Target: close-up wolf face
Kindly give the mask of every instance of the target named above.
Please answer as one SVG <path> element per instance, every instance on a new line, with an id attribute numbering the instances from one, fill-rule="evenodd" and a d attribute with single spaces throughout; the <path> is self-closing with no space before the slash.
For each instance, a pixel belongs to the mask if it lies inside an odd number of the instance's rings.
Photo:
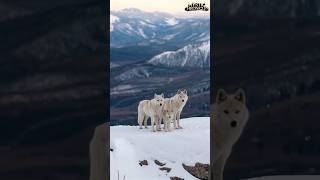
<path id="1" fill-rule="evenodd" d="M 181 90 L 178 90 L 177 93 L 179 100 L 183 103 L 185 103 L 188 99 L 187 90 L 185 89 Z"/>
<path id="2" fill-rule="evenodd" d="M 156 105 L 161 106 L 163 106 L 164 102 L 164 94 L 163 93 L 159 95 L 155 94 L 154 93 L 154 98 Z"/>
<path id="3" fill-rule="evenodd" d="M 246 122 L 248 114 L 248 111 L 246 107 L 246 103 L 245 94 L 243 90 L 239 89 L 236 93 L 232 94 L 228 94 L 223 90 L 221 89 L 218 91 L 216 103 L 218 105 L 214 108 L 216 108 L 215 115 L 219 121 L 219 126 L 222 128 L 232 129 L 236 129 L 243 126 Z"/>

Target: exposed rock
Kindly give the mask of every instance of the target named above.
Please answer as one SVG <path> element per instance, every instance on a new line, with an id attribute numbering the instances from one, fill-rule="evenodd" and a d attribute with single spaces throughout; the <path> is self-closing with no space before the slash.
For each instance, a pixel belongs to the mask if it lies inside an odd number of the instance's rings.
<path id="1" fill-rule="evenodd" d="M 159 162 L 161 161 L 156 160 L 154 161 L 156 165 L 157 164 L 159 166 L 163 166 L 167 164 L 163 163 Z"/>
<path id="2" fill-rule="evenodd" d="M 147 165 L 148 165 L 148 161 L 146 160 L 142 160 L 144 161 L 140 161 L 139 164 L 140 166 Z"/>
<path id="3" fill-rule="evenodd" d="M 177 177 L 170 177 L 170 180 L 185 180 L 183 178 Z"/>
<path id="4" fill-rule="evenodd" d="M 210 165 L 208 164 L 196 163 L 195 166 L 188 166 L 184 164 L 182 164 L 183 168 L 188 172 L 195 177 L 196 177 L 202 180 L 208 180 L 209 178 L 209 173 Z"/>
<path id="5" fill-rule="evenodd" d="M 168 174 L 171 170 L 171 168 L 165 167 L 160 167 L 162 168 L 158 168 L 162 171 L 167 171 Z"/>

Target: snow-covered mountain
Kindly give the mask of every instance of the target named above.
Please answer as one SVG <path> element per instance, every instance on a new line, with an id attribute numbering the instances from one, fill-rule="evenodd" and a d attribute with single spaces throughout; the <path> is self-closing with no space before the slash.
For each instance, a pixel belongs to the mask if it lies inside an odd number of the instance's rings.
<path id="1" fill-rule="evenodd" d="M 206 68 L 210 67 L 210 41 L 206 41 L 206 42 L 200 44 L 192 45 L 188 45 L 176 51 L 167 51 L 155 56 L 147 62 L 154 65 L 163 65 L 169 67 L 185 67 L 196 68 L 194 67 L 202 68 Z"/>
<path id="2" fill-rule="evenodd" d="M 129 8 L 119 11 L 111 11 L 110 18 L 110 29 L 111 47 L 140 46 L 145 46 L 154 44 L 159 45 L 164 45 L 166 44 L 182 46 L 186 45 L 190 41 L 200 42 L 208 40 L 210 35 L 209 30 L 209 19 L 191 19 L 193 18 L 185 19 L 179 19 L 174 16 L 167 13 L 159 12 L 153 12 L 153 13 L 142 11 L 138 9 L 133 8 Z"/>

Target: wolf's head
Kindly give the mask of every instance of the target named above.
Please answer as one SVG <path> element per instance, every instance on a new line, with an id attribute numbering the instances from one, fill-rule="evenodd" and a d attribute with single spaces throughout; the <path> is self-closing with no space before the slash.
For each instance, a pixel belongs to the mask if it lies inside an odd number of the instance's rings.
<path id="1" fill-rule="evenodd" d="M 156 105 L 162 107 L 164 103 L 164 94 L 163 93 L 159 95 L 155 94 L 154 95 L 154 101 Z"/>
<path id="2" fill-rule="evenodd" d="M 174 112 L 173 111 L 168 109 L 164 109 L 163 112 L 163 116 L 164 114 L 165 119 L 169 120 L 171 122 L 172 121 L 174 116 Z"/>
<path id="3" fill-rule="evenodd" d="M 248 118 L 248 111 L 246 105 L 246 97 L 244 92 L 242 89 L 238 89 L 234 94 L 227 94 L 223 89 L 219 89 L 216 98 L 216 102 L 214 107 L 214 116 L 216 116 L 216 120 L 220 127 L 223 128 L 230 128 L 234 129 L 241 128 L 245 125 Z"/>
<path id="4" fill-rule="evenodd" d="M 186 102 L 188 99 L 187 90 L 185 89 L 180 90 L 180 88 L 177 92 L 177 94 L 176 94 L 178 98 L 178 102 L 179 101 L 182 103 L 186 103 Z"/>

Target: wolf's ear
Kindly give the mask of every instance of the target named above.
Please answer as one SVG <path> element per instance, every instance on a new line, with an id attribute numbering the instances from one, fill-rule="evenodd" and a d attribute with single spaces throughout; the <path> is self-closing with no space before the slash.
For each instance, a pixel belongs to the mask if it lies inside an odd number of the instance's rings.
<path id="1" fill-rule="evenodd" d="M 154 97 L 155 99 L 157 95 L 157 94 L 155 92 Z"/>
<path id="2" fill-rule="evenodd" d="M 241 87 L 240 89 L 238 89 L 234 95 L 234 98 L 244 104 L 246 103 L 246 96 L 244 91 Z"/>
<path id="3" fill-rule="evenodd" d="M 183 91 L 186 95 L 187 94 L 187 90 L 185 89 L 183 89 Z"/>
<path id="4" fill-rule="evenodd" d="M 162 98 L 164 98 L 164 94 L 163 93 L 161 94 Z"/>
<path id="5" fill-rule="evenodd" d="M 177 92 L 177 94 L 180 94 L 181 93 L 181 89 L 178 89 Z"/>
<path id="6" fill-rule="evenodd" d="M 227 94 L 225 90 L 223 89 L 219 89 L 217 92 L 216 102 L 219 104 L 220 103 L 226 100 L 227 98 Z"/>

